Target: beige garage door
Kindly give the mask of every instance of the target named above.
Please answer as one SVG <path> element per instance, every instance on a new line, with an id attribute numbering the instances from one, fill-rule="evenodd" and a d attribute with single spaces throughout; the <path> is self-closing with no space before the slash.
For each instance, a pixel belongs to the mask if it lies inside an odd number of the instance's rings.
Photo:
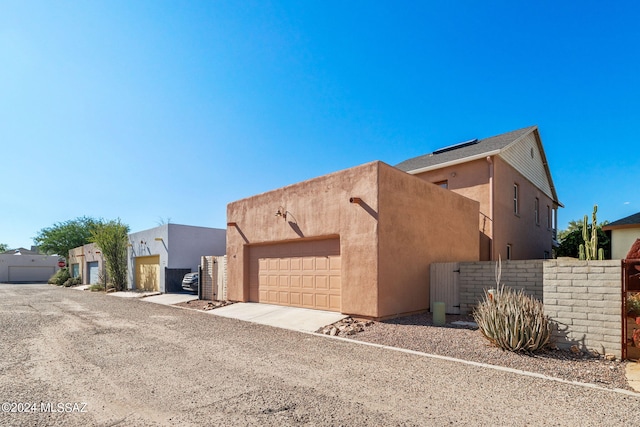
<path id="1" fill-rule="evenodd" d="M 341 263 L 339 238 L 321 240 L 278 244 L 265 246 L 250 247 L 250 301 L 293 306 L 332 311 L 341 311 Z"/>
<path id="2" fill-rule="evenodd" d="M 147 291 L 159 291 L 160 277 L 159 255 L 157 256 L 136 257 L 136 289 Z"/>

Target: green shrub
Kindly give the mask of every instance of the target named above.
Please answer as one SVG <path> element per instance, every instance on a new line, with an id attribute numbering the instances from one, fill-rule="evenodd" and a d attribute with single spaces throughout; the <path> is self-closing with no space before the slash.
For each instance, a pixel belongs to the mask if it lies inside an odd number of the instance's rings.
<path id="1" fill-rule="evenodd" d="M 64 285 L 66 281 L 70 279 L 70 274 L 68 268 L 64 267 L 64 268 L 59 269 L 48 281 L 49 284 L 53 284 L 59 286 L 60 286 Z"/>
<path id="2" fill-rule="evenodd" d="M 548 316 L 544 315 L 543 303 L 521 291 L 517 291 L 501 286 L 494 292 L 492 296 L 485 292 L 484 298 L 474 310 L 473 316 L 481 332 L 490 342 L 504 350 L 532 352 L 545 348 L 550 342 L 552 327 Z"/>
<path id="3" fill-rule="evenodd" d="M 636 317 L 640 316 L 640 293 L 631 293 L 633 294 L 628 294 L 627 299 L 627 306 L 626 304 L 627 311 L 627 315 Z"/>
<path id="4" fill-rule="evenodd" d="M 78 285 L 82 284 L 82 280 L 80 276 L 76 277 L 73 277 L 66 280 L 63 284 L 64 287 L 69 287 Z"/>

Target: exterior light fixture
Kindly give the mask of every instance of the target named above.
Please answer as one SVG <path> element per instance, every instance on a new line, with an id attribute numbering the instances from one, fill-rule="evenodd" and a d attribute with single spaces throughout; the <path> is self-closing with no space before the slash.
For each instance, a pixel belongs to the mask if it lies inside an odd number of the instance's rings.
<path id="1" fill-rule="evenodd" d="M 357 197 L 351 197 L 349 200 L 350 203 L 360 204 L 362 202 L 361 198 Z"/>
<path id="2" fill-rule="evenodd" d="M 280 206 L 279 205 L 278 209 L 275 214 L 276 217 L 280 217 L 286 220 L 287 214 L 287 212 L 284 207 Z"/>
<path id="3" fill-rule="evenodd" d="M 237 223 L 235 222 L 228 222 L 227 225 L 229 227 L 233 227 L 237 226 Z"/>
<path id="4" fill-rule="evenodd" d="M 161 237 L 157 237 L 153 240 L 158 241 L 163 241 L 163 238 Z"/>

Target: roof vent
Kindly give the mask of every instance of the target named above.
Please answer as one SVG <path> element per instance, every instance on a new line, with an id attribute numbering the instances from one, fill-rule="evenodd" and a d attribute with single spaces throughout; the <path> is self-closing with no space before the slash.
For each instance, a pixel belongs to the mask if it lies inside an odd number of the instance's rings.
<path id="1" fill-rule="evenodd" d="M 476 144 L 480 141 L 476 138 L 477 139 L 474 139 L 463 142 L 449 146 L 439 149 L 433 152 L 433 154 L 439 154 L 454 150 L 472 145 Z"/>

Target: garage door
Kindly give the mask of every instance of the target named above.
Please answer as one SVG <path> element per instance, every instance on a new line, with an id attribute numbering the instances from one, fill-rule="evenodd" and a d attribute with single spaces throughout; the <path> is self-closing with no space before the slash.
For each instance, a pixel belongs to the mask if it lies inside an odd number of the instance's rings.
<path id="1" fill-rule="evenodd" d="M 34 283 L 47 282 L 49 278 L 55 274 L 55 267 L 41 266 L 8 266 L 8 281 L 11 282 Z"/>
<path id="2" fill-rule="evenodd" d="M 96 260 L 95 262 L 88 262 L 87 264 L 87 268 L 89 280 L 88 284 L 96 284 L 100 282 L 99 273 L 99 264 Z"/>
<path id="3" fill-rule="evenodd" d="M 323 240 L 290 243 L 262 246 L 255 246 L 250 248 L 250 301 L 277 304 L 332 311 L 341 311 L 341 264 L 339 239 L 327 239 Z"/>
<path id="4" fill-rule="evenodd" d="M 136 257 L 136 289 L 148 291 L 159 291 L 160 277 L 159 255 L 156 256 L 140 257 Z"/>

